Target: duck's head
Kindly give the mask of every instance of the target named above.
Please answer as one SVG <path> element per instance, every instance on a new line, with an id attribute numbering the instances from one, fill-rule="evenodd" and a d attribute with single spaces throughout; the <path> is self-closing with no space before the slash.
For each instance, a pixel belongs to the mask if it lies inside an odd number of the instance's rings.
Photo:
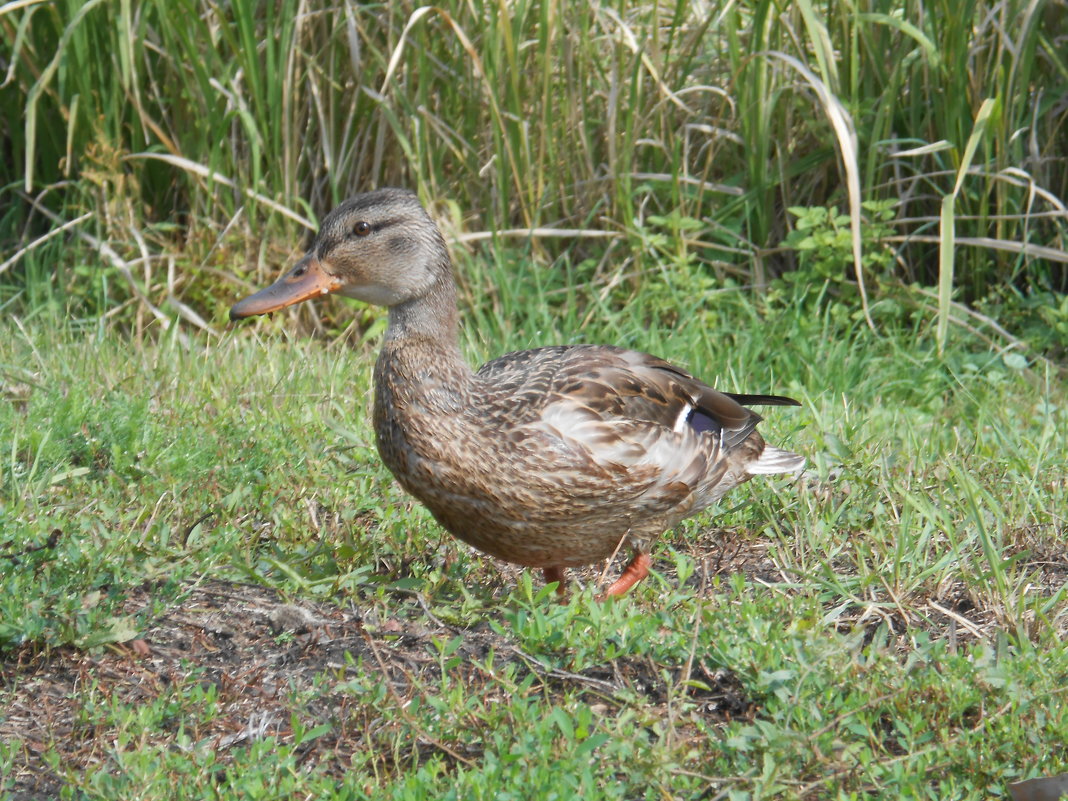
<path id="1" fill-rule="evenodd" d="M 337 293 L 377 305 L 393 307 L 424 295 L 444 276 L 450 277 L 447 251 L 439 230 L 411 191 L 387 188 L 360 195 L 345 201 L 326 216 L 316 237 L 304 257 L 271 286 L 240 301 L 230 309 L 230 320 L 236 320 L 270 312 L 322 295 Z"/>

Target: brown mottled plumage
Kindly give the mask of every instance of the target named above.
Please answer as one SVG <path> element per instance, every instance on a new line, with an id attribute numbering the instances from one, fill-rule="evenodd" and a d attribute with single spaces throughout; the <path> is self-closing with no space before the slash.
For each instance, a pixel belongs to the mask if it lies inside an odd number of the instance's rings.
<path id="1" fill-rule="evenodd" d="M 455 290 L 450 259 L 440 232 L 411 191 L 386 188 L 348 200 L 327 216 L 307 255 L 274 285 L 236 304 L 231 311 L 232 320 L 263 313 L 332 291 L 390 308 L 389 324 L 375 368 L 374 425 L 380 456 L 404 488 L 424 503 L 444 528 L 477 549 L 510 562 L 543 569 L 548 580 L 562 581 L 564 569 L 606 559 L 625 546 L 636 556 L 607 594 L 621 594 L 647 574 L 649 548 L 662 532 L 713 503 L 753 475 L 798 471 L 805 461 L 799 455 L 767 446 L 755 429 L 761 417 L 742 404 L 798 405 L 786 397 L 721 393 L 660 358 L 611 346 L 585 345 L 547 347 L 507 354 L 473 371 L 458 350 Z"/>

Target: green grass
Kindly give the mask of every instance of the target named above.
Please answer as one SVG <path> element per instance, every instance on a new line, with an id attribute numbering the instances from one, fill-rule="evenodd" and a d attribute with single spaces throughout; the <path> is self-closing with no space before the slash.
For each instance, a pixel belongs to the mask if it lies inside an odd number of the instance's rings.
<path id="1" fill-rule="evenodd" d="M 940 285 L 942 337 L 951 297 L 975 302 L 1013 286 L 1024 292 L 1064 291 L 1066 175 L 1065 91 L 1068 68 L 1056 34 L 1065 24 L 1064 2 L 942 3 L 745 2 L 612 4 L 451 2 L 426 10 L 403 4 L 233 3 L 65 2 L 12 5 L 0 15 L 8 66 L 0 88 L 0 198 L 0 253 L 24 255 L 0 268 L 0 296 L 33 311 L 46 288 L 90 319 L 108 311 L 134 326 L 154 318 L 145 305 L 183 313 L 181 327 L 204 328 L 221 306 L 218 297 L 238 263 L 263 281 L 299 242 L 301 220 L 314 219 L 353 192 L 389 184 L 412 186 L 464 232 L 567 228 L 594 232 L 577 261 L 628 252 L 615 262 L 635 285 L 659 270 L 663 256 L 642 233 L 654 216 L 691 222 L 673 253 L 707 276 L 758 285 L 798 264 L 787 208 L 848 210 L 847 235 L 861 237 L 862 200 L 892 210 L 879 242 L 864 243 L 894 256 L 876 264 L 848 247 L 834 268 L 843 276 L 861 275 L 875 297 L 887 280 Z M 50 236 L 57 221 L 78 221 L 71 231 L 105 240 L 115 253 L 104 268 Z M 532 256 L 546 266 L 574 245 L 541 232 Z"/>
<path id="2" fill-rule="evenodd" d="M 36 764 L 71 798 L 176 797 L 547 797 L 553 791 L 593 798 L 991 797 L 1012 780 L 1068 770 L 1068 717 L 1062 695 L 1068 668 L 1063 495 L 1068 400 L 1062 380 L 1041 361 L 1027 365 L 954 328 L 945 355 L 915 345 L 930 317 L 883 309 L 879 335 L 839 302 L 817 302 L 786 283 L 758 304 L 737 291 L 675 308 L 688 325 L 657 325 L 680 299 L 669 281 L 617 313 L 532 271 L 501 263 L 485 267 L 500 285 L 467 312 L 466 349 L 479 359 L 516 347 L 577 340 L 619 342 L 668 356 L 731 389 L 793 393 L 804 407 L 771 411 L 765 424 L 769 439 L 810 455 L 819 477 L 835 466 L 840 478 L 796 487 L 781 479 L 751 482 L 712 515 L 689 521 L 657 548 L 654 576 L 621 603 L 598 605 L 589 586 L 560 606 L 534 581 L 454 543 L 394 484 L 374 453 L 367 417 L 373 346 L 294 338 L 283 315 L 187 347 L 169 334 L 138 346 L 108 329 L 88 333 L 37 324 L 6 327 L 0 348 L 6 402 L 0 408 L 4 569 L 0 581 L 0 641 L 6 654 L 2 711 L 49 661 L 79 659 L 69 646 L 88 651 L 86 682 L 69 701 L 76 731 L 86 731 L 93 758 L 70 756 L 70 738 L 43 736 Z M 329 609 L 358 608 L 373 651 L 354 639 L 349 665 L 293 675 L 279 702 L 286 712 L 262 737 L 221 748 L 213 727 L 242 692 L 192 664 L 146 696 L 102 669 L 104 663 L 125 665 L 122 646 L 171 616 L 191 616 L 187 602 L 205 576 L 245 582 Z M 407 641 L 421 666 L 387 678 L 378 662 Z M 0 775 L 13 776 L 28 754 L 16 739 L 3 738 Z M 722 679 L 742 701 L 731 715 L 716 711 Z M 332 299 L 320 309 L 341 319 L 356 306 Z"/>

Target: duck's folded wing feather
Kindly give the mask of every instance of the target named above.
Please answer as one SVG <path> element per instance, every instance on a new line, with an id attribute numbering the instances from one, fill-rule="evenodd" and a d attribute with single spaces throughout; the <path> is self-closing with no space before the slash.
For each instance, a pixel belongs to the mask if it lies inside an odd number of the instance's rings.
<path id="1" fill-rule="evenodd" d="M 685 371 L 664 360 L 639 352 L 608 346 L 585 345 L 549 347 L 508 354 L 484 365 L 477 373 L 484 382 L 487 413 L 503 422 L 518 424 L 542 423 L 572 434 L 614 456 L 630 453 L 637 459 L 642 449 L 653 451 L 681 444 L 667 434 L 709 434 L 721 448 L 732 450 L 748 438 L 762 417 L 744 406 L 739 400 L 762 403 L 792 403 L 791 399 L 761 395 L 732 395 L 716 391 Z"/>
<path id="2" fill-rule="evenodd" d="M 752 462 L 759 472 L 784 472 L 791 453 L 765 448 L 763 441 L 752 433 L 761 417 L 730 395 L 716 391 L 682 369 L 648 354 L 607 346 L 557 346 L 508 354 L 486 364 L 478 372 L 478 409 L 485 427 L 553 454 L 554 473 L 539 478 L 567 482 L 572 503 L 580 507 L 588 491 L 590 502 L 603 506 L 603 492 L 639 498 L 652 509 L 678 508 L 677 504 L 705 503 L 716 495 L 711 490 L 727 472 L 745 472 Z M 737 396 L 771 402 L 790 402 L 775 396 Z M 530 464 L 538 462 L 538 453 L 531 453 Z M 691 497 L 700 488 L 700 498 Z M 767 460 L 760 454 L 769 449 Z"/>

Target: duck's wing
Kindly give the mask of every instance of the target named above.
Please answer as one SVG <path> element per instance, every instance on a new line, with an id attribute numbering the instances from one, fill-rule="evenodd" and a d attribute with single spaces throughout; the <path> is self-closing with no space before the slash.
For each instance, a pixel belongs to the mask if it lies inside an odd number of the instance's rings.
<path id="1" fill-rule="evenodd" d="M 646 465 L 657 462 L 666 474 L 693 476 L 695 472 L 705 472 L 748 440 L 762 417 L 742 403 L 798 404 L 790 398 L 766 395 L 732 395 L 715 390 L 675 365 L 648 354 L 609 346 L 578 345 L 542 348 L 507 354 L 484 365 L 477 373 L 485 389 L 486 411 L 502 424 L 543 427 L 585 447 L 598 464 Z M 760 461 L 764 443 L 757 438 L 761 448 L 749 448 L 745 459 L 755 464 Z M 768 463 L 766 472 L 782 472 Z M 780 451 L 799 463 L 800 457 Z"/>

